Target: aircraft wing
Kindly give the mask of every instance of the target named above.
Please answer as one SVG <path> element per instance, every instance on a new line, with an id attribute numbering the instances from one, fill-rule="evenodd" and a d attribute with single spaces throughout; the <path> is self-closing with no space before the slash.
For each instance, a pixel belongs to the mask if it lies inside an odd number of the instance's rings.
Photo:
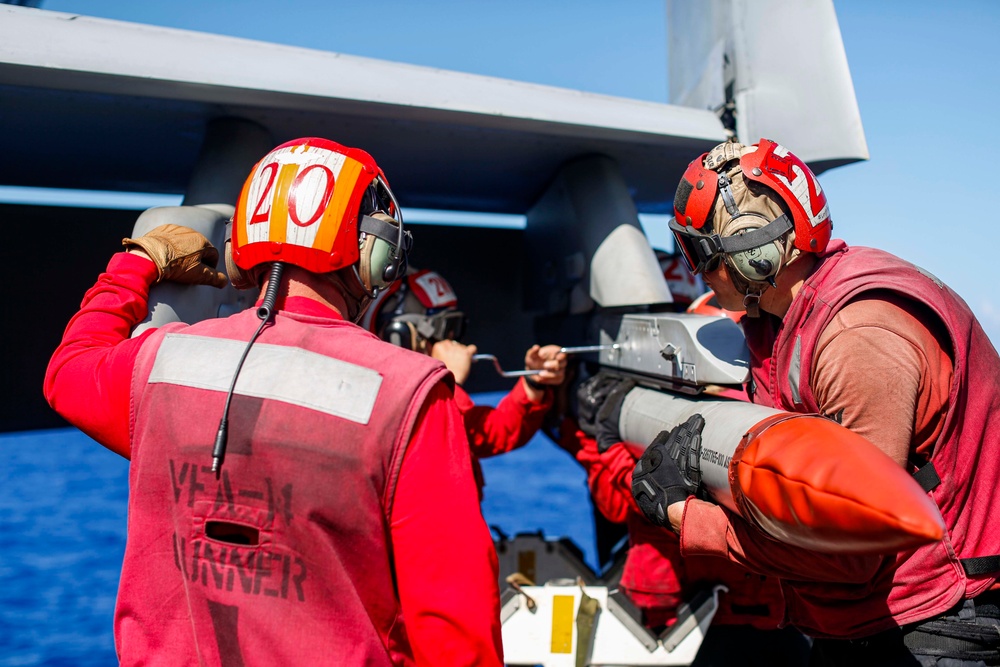
<path id="1" fill-rule="evenodd" d="M 301 136 L 323 136 L 368 150 L 384 169 L 404 206 L 522 214 L 536 201 L 563 162 L 588 153 L 606 154 L 618 162 L 641 211 L 666 211 L 672 198 L 674 185 L 689 159 L 725 138 L 723 127 L 712 111 L 619 98 L 482 76 L 222 36 L 11 6 L 0 6 L 0 96 L 3 100 L 0 139 L 6 157 L 0 164 L 0 184 L 10 185 L 168 193 L 185 193 L 211 120 L 235 116 L 264 126 L 275 143 Z"/>
<path id="2" fill-rule="evenodd" d="M 665 211 L 670 205 L 675 184 L 688 160 L 726 137 L 721 123 L 712 112 L 262 42 L 0 4 L 0 185 L 185 194 L 185 203 L 234 202 L 252 163 L 279 142 L 302 136 L 319 135 L 368 150 L 382 166 L 403 206 L 525 214 L 546 190 L 565 162 L 591 153 L 608 156 L 617 162 L 640 211 Z M 25 326 L 7 328 L 0 341 L 5 354 L 5 404 L 0 410 L 0 432 L 54 426 L 62 423 L 41 399 L 43 369 L 80 297 L 130 230 L 137 213 L 23 206 L 0 206 L 8 225 L 8 248 L 36 247 L 47 231 L 60 241 L 48 244 L 44 272 L 31 252 L 10 252 L 6 266 L 16 279 L 9 308 Z M 491 323 L 503 313 L 516 313 L 518 330 L 531 336 L 531 319 L 519 309 L 521 278 L 503 269 L 524 262 L 517 230 L 431 229 L 423 228 L 414 261 L 430 266 L 446 264 L 482 334 L 480 344 L 507 359 L 519 359 L 529 342 L 493 336 Z M 471 251 L 482 246 L 492 250 L 484 257 Z"/>
<path id="3" fill-rule="evenodd" d="M 689 160 L 730 136 L 716 109 L 719 100 L 736 103 L 737 131 L 765 131 L 777 117 L 757 112 L 772 109 L 770 78 L 740 41 L 756 23 L 720 20 L 728 0 L 713 0 L 712 10 L 689 15 L 690 30 L 680 30 L 685 15 L 671 15 L 671 61 L 680 53 L 708 53 L 692 79 L 677 83 L 699 94 L 674 95 L 684 106 L 653 103 L 276 44 L 0 4 L 0 185 L 184 194 L 184 204 L 233 203 L 252 164 L 275 144 L 301 136 L 322 136 L 369 151 L 385 171 L 403 207 L 526 214 L 526 231 L 422 226 L 412 259 L 416 267 L 446 267 L 449 280 L 459 286 L 475 343 L 508 363 L 535 341 L 572 344 L 579 327 L 564 315 L 583 311 L 595 286 L 607 304 L 640 303 L 638 290 L 616 284 L 646 268 L 661 282 L 635 213 L 669 212 L 678 179 Z M 137 212 L 0 205 L 6 232 L 5 269 L 16 278 L 6 308 L 19 325 L 5 328 L 0 339 L 4 351 L 0 432 L 61 425 L 39 392 L 45 365 L 79 299 L 132 228 Z M 817 150 L 808 157 L 818 169 L 866 157 L 864 143 L 837 142 L 836 150 Z M 473 391 L 497 389 L 481 371 L 466 386 Z M 832 35 L 831 12 L 817 14 L 812 24 Z M 552 337 L 534 316 L 540 312 L 552 317 Z M 840 110 L 850 130 L 861 131 L 853 113 Z M 840 40 L 832 40 L 835 62 L 844 65 Z M 596 257 L 604 258 L 592 276 L 589 265 Z M 788 94 L 805 84 L 790 81 Z"/>

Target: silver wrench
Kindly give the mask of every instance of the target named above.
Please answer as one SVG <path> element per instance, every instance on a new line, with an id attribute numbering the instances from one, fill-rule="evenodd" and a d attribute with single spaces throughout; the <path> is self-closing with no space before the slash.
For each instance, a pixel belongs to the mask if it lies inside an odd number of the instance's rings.
<path id="1" fill-rule="evenodd" d="M 541 371 L 537 370 L 528 370 L 504 371 L 499 361 L 495 355 L 485 354 L 476 354 L 472 356 L 472 361 L 492 361 L 495 369 L 503 377 L 516 377 L 536 375 Z M 617 343 L 613 344 L 569 347 L 564 347 L 560 348 L 559 352 L 569 355 L 620 349 L 620 345 Z"/>

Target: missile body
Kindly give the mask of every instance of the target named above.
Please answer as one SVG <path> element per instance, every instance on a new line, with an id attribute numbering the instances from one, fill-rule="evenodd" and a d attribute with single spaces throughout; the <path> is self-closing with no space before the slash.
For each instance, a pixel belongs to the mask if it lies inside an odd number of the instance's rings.
<path id="1" fill-rule="evenodd" d="M 865 439 L 833 421 L 819 416 L 794 414 L 739 401 L 690 397 L 637 387 L 624 398 L 618 430 L 625 442 L 649 444 L 661 430 L 669 430 L 697 412 L 705 418 L 700 455 L 702 483 L 715 501 L 733 511 L 773 539 L 799 547 L 830 553 L 890 553 L 940 540 L 945 527 L 937 506 L 904 469 Z M 636 456 L 646 449 L 644 445 L 633 445 Z"/>

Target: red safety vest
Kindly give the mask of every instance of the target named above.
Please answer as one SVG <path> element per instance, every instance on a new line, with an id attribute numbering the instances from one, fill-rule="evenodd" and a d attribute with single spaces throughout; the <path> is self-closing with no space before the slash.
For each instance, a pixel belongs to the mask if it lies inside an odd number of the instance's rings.
<path id="1" fill-rule="evenodd" d="M 933 448 L 931 463 L 941 481 L 935 485 L 921 480 L 940 509 L 948 532 L 943 541 L 886 559 L 874 580 L 861 586 L 783 582 L 790 621 L 818 636 L 860 636 L 941 614 L 963 598 L 972 598 L 995 584 L 1000 566 L 1000 527 L 995 517 L 1000 508 L 1000 357 L 964 300 L 930 274 L 888 253 L 868 248 L 850 248 L 836 239 L 820 257 L 820 262 L 795 299 L 778 328 L 773 318 L 744 318 L 744 325 L 752 357 L 753 401 L 764 405 L 801 413 L 820 412 L 809 382 L 817 340 L 838 311 L 851 300 L 870 290 L 889 290 L 924 305 L 939 317 L 950 337 L 955 370 L 942 431 Z"/>
<path id="2" fill-rule="evenodd" d="M 132 382 L 132 454 L 130 472 L 129 531 L 115 616 L 117 649 L 123 664 L 186 665 L 195 663 L 221 665 L 374 665 L 413 664 L 395 590 L 388 524 L 395 484 L 418 413 L 431 387 L 449 376 L 443 365 L 430 358 L 394 347 L 349 322 L 280 311 L 254 344 L 241 371 L 229 415 L 228 446 L 220 477 L 211 473 L 211 454 L 226 396 L 239 357 L 259 322 L 252 310 L 188 327 L 174 323 L 154 332 L 141 349 Z"/>

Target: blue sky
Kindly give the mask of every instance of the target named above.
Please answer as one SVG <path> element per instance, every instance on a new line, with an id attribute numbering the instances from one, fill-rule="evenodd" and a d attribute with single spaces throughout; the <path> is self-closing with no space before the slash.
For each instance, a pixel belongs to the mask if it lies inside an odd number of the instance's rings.
<path id="1" fill-rule="evenodd" d="M 928 0 L 840 0 L 835 3 L 871 156 L 870 161 L 833 170 L 820 177 L 829 199 L 836 235 L 853 244 L 880 247 L 926 268 L 953 287 L 971 305 L 996 346 L 1000 346 L 1000 300 L 995 250 L 1000 243 L 1000 222 L 993 217 L 995 128 L 1000 104 L 1000 78 L 993 51 L 1000 26 L 1000 4 L 985 0 L 946 3 Z M 620 3 L 593 0 L 405 1 L 236 0 L 148 2 L 108 0 L 43 0 L 42 8 L 230 35 L 662 102 L 668 101 L 665 0 L 630 0 Z"/>

